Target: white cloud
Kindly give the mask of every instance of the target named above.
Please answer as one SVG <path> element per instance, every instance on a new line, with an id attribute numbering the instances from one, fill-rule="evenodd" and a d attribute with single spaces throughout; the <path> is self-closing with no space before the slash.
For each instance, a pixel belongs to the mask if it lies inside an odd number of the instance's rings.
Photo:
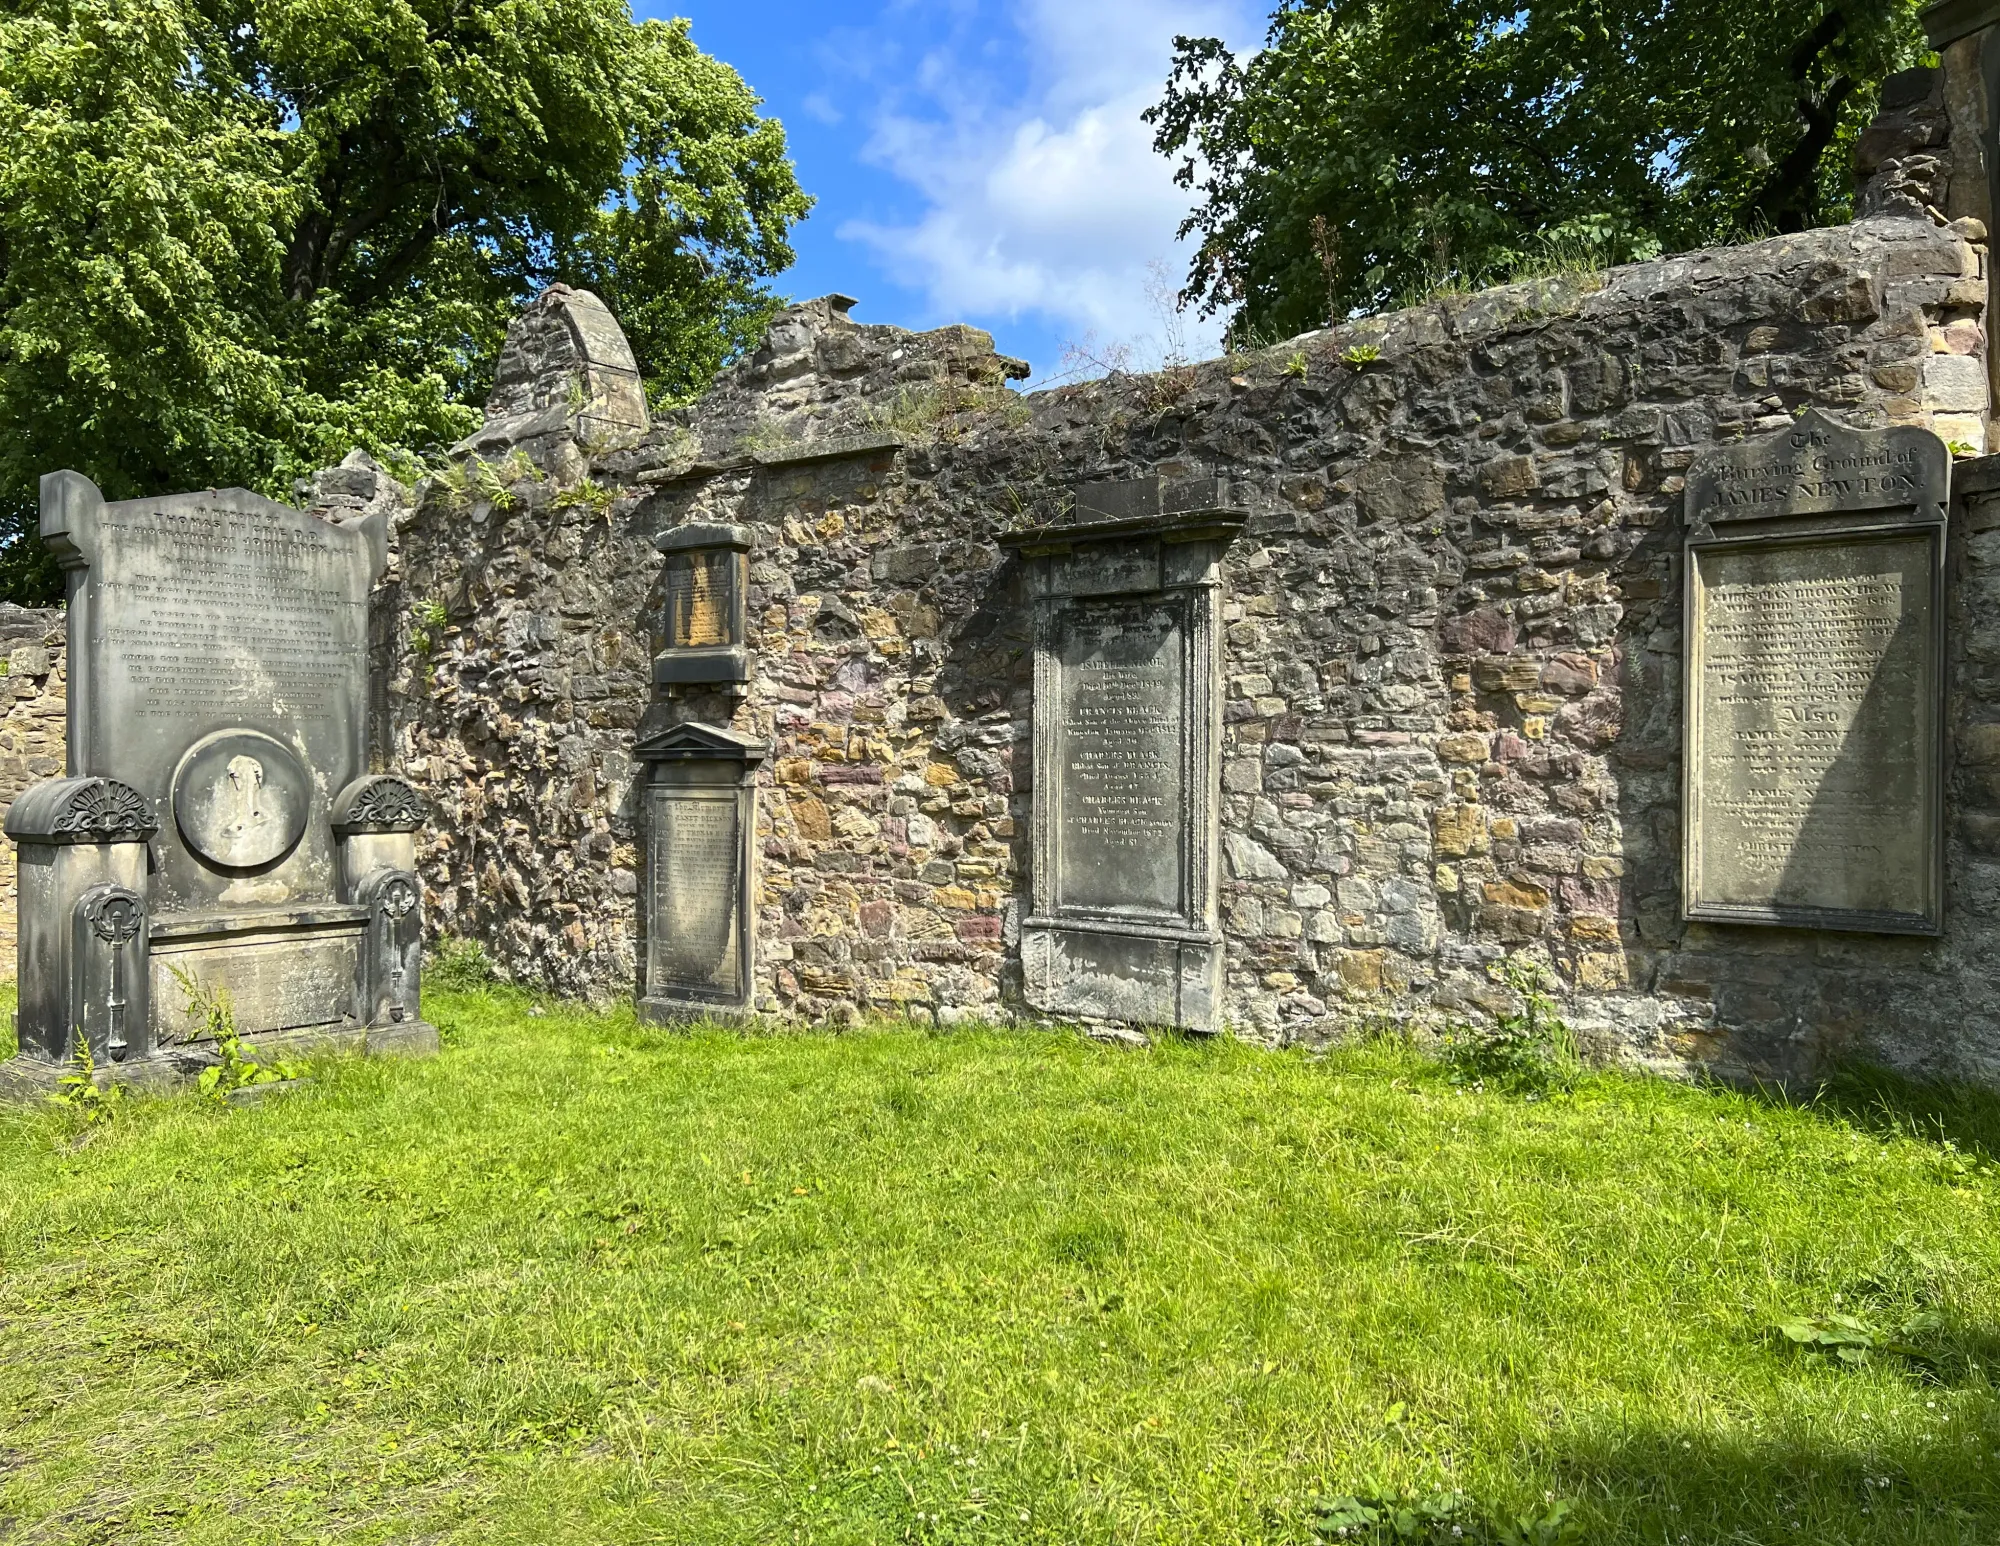
<path id="1" fill-rule="evenodd" d="M 847 222 L 839 234 L 868 246 L 898 282 L 919 291 L 939 316 L 1012 319 L 1037 314 L 1062 334 L 1112 349 L 1125 344 L 1140 364 L 1157 362 L 1166 345 L 1159 292 L 1179 285 L 1188 255 L 1174 234 L 1190 203 L 1138 115 L 1161 95 L 1176 33 L 1219 34 L 1240 43 L 1255 32 L 1263 9 L 1224 0 L 1024 0 L 1012 16 L 1026 51 L 1026 73 L 982 67 L 981 50 L 967 43 L 932 49 L 880 105 L 868 154 L 923 195 L 927 208 L 909 224 Z M 1219 323 L 1182 321 L 1196 349 L 1219 343 Z"/>

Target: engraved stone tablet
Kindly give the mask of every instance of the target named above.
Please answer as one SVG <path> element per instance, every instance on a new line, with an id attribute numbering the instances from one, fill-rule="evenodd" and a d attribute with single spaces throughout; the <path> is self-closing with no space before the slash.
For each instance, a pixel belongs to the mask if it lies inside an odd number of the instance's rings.
<path id="1" fill-rule="evenodd" d="M 105 504 L 83 479 L 61 474 L 44 501 L 43 535 L 71 573 L 68 751 L 71 772 L 117 778 L 147 795 L 160 818 L 152 901 L 155 909 L 335 901 L 334 845 L 326 811 L 334 795 L 366 770 L 367 598 L 387 554 L 380 519 L 344 527 L 238 489 Z"/>
<path id="2" fill-rule="evenodd" d="M 662 582 L 671 645 L 677 649 L 724 645 L 732 642 L 730 622 L 733 598 L 734 554 L 714 550 L 695 553 L 669 565 Z"/>
<path id="3" fill-rule="evenodd" d="M 1004 539 L 1020 554 L 1036 609 L 1033 912 L 1021 925 L 1022 958 L 1027 1001 L 1043 1011 L 1202 1030 L 1221 1028 L 1222 948 L 1215 897 L 1220 731 L 1216 644 L 1221 554 L 1243 523 L 1242 513 L 1220 507 L 1221 485 L 1204 479 L 1198 497 L 1179 500 L 1150 479 L 1078 491 L 1078 508 L 1115 517 Z"/>
<path id="4" fill-rule="evenodd" d="M 660 785 L 650 790 L 650 981 L 655 987 L 735 998 L 743 989 L 737 958 L 742 840 L 734 789 L 693 789 Z"/>
<path id="5" fill-rule="evenodd" d="M 1935 933 L 1941 927 L 1941 599 L 1949 454 L 1926 430 L 1854 431 L 1812 412 L 1791 430 L 1702 458 L 1689 473 L 1685 909 L 1689 918 L 1883 932 Z"/>
<path id="6" fill-rule="evenodd" d="M 1181 917 L 1185 912 L 1186 867 L 1182 831 L 1186 810 L 1183 764 L 1188 744 L 1184 680 L 1189 599 L 1185 594 L 1169 600 L 1080 600 L 1058 615 L 1056 649 L 1061 700 L 1053 729 L 1061 764 L 1056 905 Z"/>
<path id="7" fill-rule="evenodd" d="M 752 1000 L 754 916 L 751 901 L 751 842 L 755 826 L 754 775 L 767 750 L 763 744 L 717 727 L 685 723 L 639 743 L 633 755 L 649 769 L 644 792 L 647 871 L 642 889 L 644 947 L 640 1009 L 651 1018 L 668 1019 L 744 1011 Z"/>

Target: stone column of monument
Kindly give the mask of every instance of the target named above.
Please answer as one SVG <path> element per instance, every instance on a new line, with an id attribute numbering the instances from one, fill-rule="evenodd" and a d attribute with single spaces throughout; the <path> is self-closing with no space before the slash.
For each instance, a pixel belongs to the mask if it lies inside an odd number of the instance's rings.
<path id="1" fill-rule="evenodd" d="M 20 914 L 16 1029 L 21 1058 L 54 1066 L 66 1063 L 84 1044 L 92 1061 L 102 1066 L 140 1065 L 154 1054 L 148 974 L 147 845 L 158 826 L 152 807 L 135 789 L 108 778 L 80 777 L 43 781 L 17 797 L 7 813 L 6 833 L 18 846 Z"/>
<path id="2" fill-rule="evenodd" d="M 1162 488 L 1158 479 L 1083 487 L 1077 492 L 1078 524 L 1009 535 L 1001 543 L 1020 557 L 1035 611 L 1033 912 L 1022 924 L 1021 945 L 1027 1002 L 1049 1013 L 1209 1031 L 1222 1029 L 1223 946 L 1216 901 L 1221 691 L 1217 642 L 1221 556 L 1247 519 L 1227 504 L 1226 484 L 1210 478 Z"/>
<path id="3" fill-rule="evenodd" d="M 48 884 L 22 885 L 19 978 L 30 1054 L 61 1058 L 68 1049 L 55 1027 L 97 1014 L 90 941 L 75 931 L 80 886 L 113 885 L 121 894 L 105 922 L 137 912 L 138 929 L 117 942 L 126 1020 L 146 1004 L 145 1024 L 128 1027 L 121 1059 L 106 1022 L 102 1043 L 112 1062 L 131 1067 L 155 1057 L 201 1062 L 213 1005 L 226 1004 L 241 1035 L 285 1040 L 346 1039 L 379 1049 L 427 1050 L 437 1039 L 416 1008 L 418 905 L 413 837 L 423 804 L 401 780 L 368 777 L 366 721 L 369 593 L 386 560 L 386 512 L 339 524 L 238 489 L 108 503 L 85 477 L 64 471 L 43 478 L 41 533 L 66 572 L 68 604 L 67 778 L 29 790 L 9 815 L 25 864 L 46 868 Z M 118 812 L 102 861 L 73 858 L 86 811 L 110 802 Z M 70 929 L 75 940 L 65 964 L 49 943 Z"/>

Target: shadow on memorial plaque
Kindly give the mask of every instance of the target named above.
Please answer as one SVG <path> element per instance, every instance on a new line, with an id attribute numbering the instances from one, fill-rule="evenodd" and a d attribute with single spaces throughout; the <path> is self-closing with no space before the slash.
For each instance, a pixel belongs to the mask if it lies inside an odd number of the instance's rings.
<path id="1" fill-rule="evenodd" d="M 9 809 L 5 832 L 19 845 L 19 1056 L 0 1066 L 0 1089 L 31 1090 L 54 1083 L 84 1041 L 94 1061 L 118 1079 L 170 1079 L 212 1060 L 205 1005 L 227 1002 L 238 1031 L 253 1043 L 343 1041 L 373 1050 L 432 1051 L 437 1032 L 420 1018 L 421 888 L 413 871 L 426 802 L 400 777 L 368 773 L 365 723 L 369 593 L 386 559 L 385 515 L 340 525 L 238 489 L 108 503 L 86 478 L 65 471 L 42 479 L 40 532 L 66 571 L 68 602 L 67 776 L 30 787 Z"/>
<path id="2" fill-rule="evenodd" d="M 646 836 L 646 871 L 641 889 L 643 941 L 639 1010 L 645 1018 L 666 1021 L 741 1014 L 750 1006 L 753 991 L 755 916 L 751 860 L 756 821 L 754 777 L 768 750 L 766 744 L 719 727 L 692 723 L 675 726 L 639 742 L 633 756 L 647 769 L 641 795 Z"/>
<path id="3" fill-rule="evenodd" d="M 1684 771 L 1684 913 L 1690 920 L 1934 935 L 1942 926 L 1943 590 L 1951 454 L 1938 436 L 1923 428 L 1854 430 L 1812 410 L 1790 428 L 1701 456 L 1688 470 Z"/>
<path id="4" fill-rule="evenodd" d="M 1219 626 L 1221 556 L 1247 519 L 1228 505 L 1226 484 L 1213 478 L 1168 485 L 1152 478 L 1079 488 L 1078 523 L 1003 537 L 1021 562 L 1035 627 L 1033 908 L 1020 933 L 1027 1002 L 1044 1012 L 1204 1031 L 1220 1030 L 1223 950 L 1216 900 L 1220 731 Z"/>

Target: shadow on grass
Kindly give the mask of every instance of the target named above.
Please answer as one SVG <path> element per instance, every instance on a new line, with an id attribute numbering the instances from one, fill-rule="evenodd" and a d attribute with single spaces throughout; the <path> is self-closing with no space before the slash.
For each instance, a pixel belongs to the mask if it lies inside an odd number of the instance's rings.
<path id="1" fill-rule="evenodd" d="M 1929 1435 L 1900 1431 L 1876 1435 L 1863 1422 L 1838 1435 L 1762 1435 L 1734 1441 L 1705 1432 L 1640 1429 L 1619 1434 L 1569 1433 L 1556 1438 L 1551 1457 L 1565 1491 L 1616 1532 L 1594 1538 L 1622 1542 L 1748 1542 L 1860 1540 L 1885 1542 L 1984 1543 L 2000 1539 L 2000 1470 L 1987 1459 L 1995 1440 L 1995 1407 L 1990 1395 L 1984 1402 L 1954 1403 L 1956 1411 Z"/>
<path id="2" fill-rule="evenodd" d="M 1955 1082 L 1923 1083 L 1873 1065 L 1851 1065 L 1835 1071 L 1808 1096 L 1790 1095 L 1778 1089 L 1762 1089 L 1757 1093 L 1770 1103 L 1808 1110 L 1880 1137 L 1892 1137 L 1950 1146 L 1989 1162 L 2000 1163 L 2000 1092 Z"/>

